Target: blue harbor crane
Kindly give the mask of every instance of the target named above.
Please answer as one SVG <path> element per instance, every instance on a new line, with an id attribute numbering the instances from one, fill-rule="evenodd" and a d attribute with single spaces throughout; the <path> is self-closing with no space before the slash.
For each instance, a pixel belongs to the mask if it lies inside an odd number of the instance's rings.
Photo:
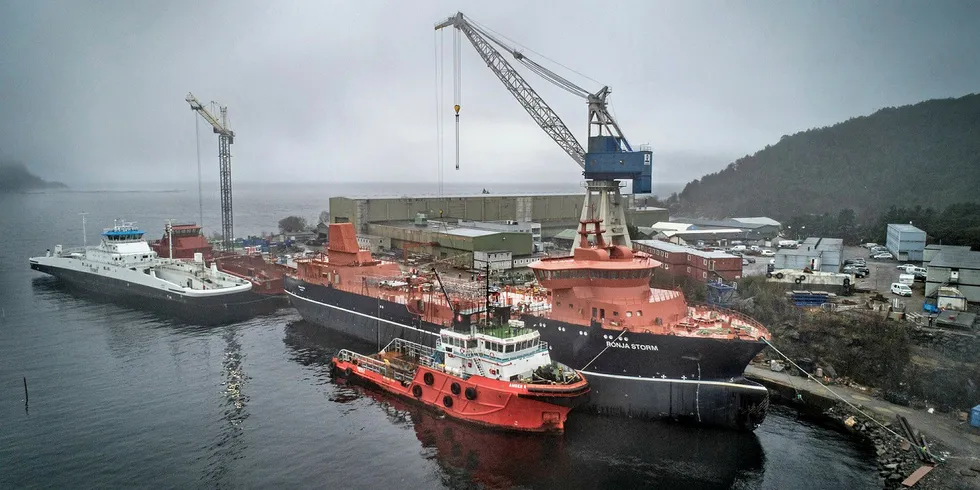
<path id="1" fill-rule="evenodd" d="M 631 180 L 633 194 L 643 194 L 652 192 L 652 152 L 648 149 L 633 149 L 607 108 L 608 85 L 592 93 L 537 63 L 491 34 L 461 13 L 435 25 L 436 30 L 453 27 L 464 34 L 487 65 L 536 122 L 583 170 L 587 191 L 582 213 L 582 222 L 601 220 L 603 241 L 607 244 L 631 246 L 620 188 L 620 180 Z M 588 151 L 584 149 L 561 119 L 494 46 L 507 52 L 530 70 L 559 87 L 586 100 L 588 108 Z M 455 106 L 458 144 L 459 91 L 457 74 L 457 100 Z M 578 234 L 573 247 L 579 247 L 583 235 Z M 458 44 L 454 50 L 454 57 L 459 55 Z M 454 65 L 458 71 L 458 59 Z"/>
<path id="2" fill-rule="evenodd" d="M 220 120 L 213 115 L 198 101 L 192 93 L 188 93 L 184 100 L 189 103 L 192 110 L 197 112 L 207 122 L 212 126 L 214 133 L 219 135 L 218 144 L 218 151 L 220 182 L 222 238 L 222 249 L 231 250 L 234 244 L 231 170 L 231 159 L 230 146 L 234 141 L 235 134 L 228 126 L 226 106 L 219 106 Z"/>

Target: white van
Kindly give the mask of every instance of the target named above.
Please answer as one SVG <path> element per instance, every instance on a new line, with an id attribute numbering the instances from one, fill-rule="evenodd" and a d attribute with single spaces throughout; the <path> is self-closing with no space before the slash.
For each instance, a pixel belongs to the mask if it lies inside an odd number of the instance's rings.
<path id="1" fill-rule="evenodd" d="M 914 284 L 915 276 L 912 274 L 900 274 L 898 283 L 910 286 Z"/>
<path id="2" fill-rule="evenodd" d="M 908 285 L 900 283 L 891 283 L 891 292 L 896 295 L 910 297 L 912 296 L 912 290 Z"/>
<path id="3" fill-rule="evenodd" d="M 735 252 L 743 252 L 747 249 L 745 245 L 736 245 L 731 247 L 730 251 Z"/>

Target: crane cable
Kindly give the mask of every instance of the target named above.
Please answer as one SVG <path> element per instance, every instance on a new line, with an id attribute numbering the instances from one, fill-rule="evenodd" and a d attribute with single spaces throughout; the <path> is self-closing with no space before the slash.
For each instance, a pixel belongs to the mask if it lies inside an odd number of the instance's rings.
<path id="1" fill-rule="evenodd" d="M 195 110 L 193 114 L 195 122 L 197 169 L 198 173 L 199 213 L 199 222 L 198 224 L 201 228 L 203 236 L 203 228 L 204 224 L 203 219 L 203 197 L 202 174 L 201 157 L 200 138 L 199 123 L 200 119 Z"/>
<path id="2" fill-rule="evenodd" d="M 460 169 L 460 148 L 459 125 L 459 113 L 461 106 L 461 44 L 460 29 L 453 29 L 453 54 L 454 88 L 455 133 L 456 153 L 456 170 Z"/>
<path id="3" fill-rule="evenodd" d="M 435 86 L 436 108 L 436 145 L 437 175 L 438 183 L 437 192 L 440 197 L 443 195 L 443 145 L 444 141 L 443 120 L 443 109 L 442 105 L 443 95 L 443 54 L 444 38 L 437 30 L 434 34 L 435 62 Z"/>
<path id="4" fill-rule="evenodd" d="M 788 362 L 800 372 L 804 374 L 808 379 L 814 381 L 826 390 L 858 413 L 877 425 L 900 440 L 905 440 L 915 445 L 915 442 L 907 440 L 908 438 L 899 434 L 867 413 L 833 390 L 823 383 L 817 378 L 799 366 L 790 358 L 779 350 L 764 337 L 758 338 L 771 348 L 780 356 Z"/>

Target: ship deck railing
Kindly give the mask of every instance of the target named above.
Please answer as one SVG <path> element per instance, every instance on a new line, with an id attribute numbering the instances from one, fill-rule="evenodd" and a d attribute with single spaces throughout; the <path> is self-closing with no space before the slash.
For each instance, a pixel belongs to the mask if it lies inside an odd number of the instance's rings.
<path id="1" fill-rule="evenodd" d="M 434 358 L 436 354 L 436 349 L 420 344 L 398 338 L 394 338 L 380 353 L 397 353 L 415 363 L 429 367 L 431 367 Z"/>
<path id="2" fill-rule="evenodd" d="M 410 383 L 414 380 L 417 367 L 404 362 L 397 361 L 393 363 L 383 357 L 380 358 L 361 354 L 344 349 L 337 353 L 337 358 L 342 361 L 354 364 L 358 367 L 374 372 L 403 383 Z"/>
<path id="3" fill-rule="evenodd" d="M 714 305 L 701 303 L 693 303 L 688 305 L 689 308 L 693 308 L 695 311 L 702 310 L 714 311 L 729 317 L 730 321 L 737 320 L 745 326 L 740 327 L 743 331 L 748 330 L 748 334 L 754 338 L 760 336 L 768 337 L 769 333 L 765 326 L 758 320 L 738 311 Z"/>

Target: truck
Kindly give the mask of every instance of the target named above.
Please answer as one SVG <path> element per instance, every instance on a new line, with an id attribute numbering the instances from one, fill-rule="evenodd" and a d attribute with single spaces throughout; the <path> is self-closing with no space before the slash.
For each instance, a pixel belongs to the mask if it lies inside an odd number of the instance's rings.
<path id="1" fill-rule="evenodd" d="M 824 291 L 844 295 L 852 294 L 855 281 L 855 276 L 851 274 L 814 271 L 804 271 L 797 269 L 775 269 L 766 273 L 767 281 L 792 285 L 793 290 Z"/>

